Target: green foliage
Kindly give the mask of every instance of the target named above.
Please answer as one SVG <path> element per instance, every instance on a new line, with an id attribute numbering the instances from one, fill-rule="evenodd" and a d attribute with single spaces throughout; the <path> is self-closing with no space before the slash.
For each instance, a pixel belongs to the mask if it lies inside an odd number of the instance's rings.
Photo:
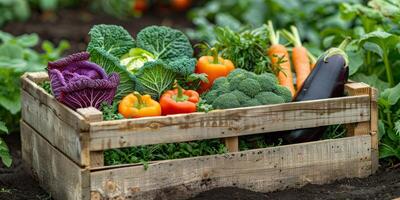
<path id="1" fill-rule="evenodd" d="M 7 22 L 13 20 L 17 20 L 22 21 L 27 19 L 30 15 L 30 9 L 27 0 L 1 0 L 0 3 L 0 27 L 4 25 Z"/>
<path id="2" fill-rule="evenodd" d="M 8 130 L 4 122 L 0 121 L 0 157 L 3 163 L 6 167 L 10 167 L 12 163 L 12 159 L 9 153 L 9 151 L 8 147 L 5 142 L 1 136 L 1 135 L 8 134 Z"/>
<path id="3" fill-rule="evenodd" d="M 125 54 L 129 52 L 129 50 L 135 47 L 135 43 L 134 40 L 126 30 L 120 26 L 112 25 L 96 25 L 90 30 L 89 34 L 91 38 L 87 48 L 87 50 L 91 55 L 90 60 L 96 63 L 105 69 L 106 73 L 110 73 L 114 72 L 120 74 L 120 83 L 118 87 L 115 99 L 118 100 L 122 98 L 126 95 L 134 90 L 135 86 L 135 77 L 125 67 L 120 64 L 120 58 Z"/>
<path id="4" fill-rule="evenodd" d="M 292 98 L 290 91 L 284 87 L 277 85 L 278 83 L 272 74 L 266 73 L 260 75 L 240 69 L 234 69 L 226 78 L 224 77 L 216 79 L 214 84 L 210 91 L 203 95 L 203 99 L 209 104 L 210 104 L 216 109 L 222 109 L 252 106 L 264 105 L 290 102 Z"/>
<path id="5" fill-rule="evenodd" d="M 214 31 L 215 32 L 216 40 L 214 47 L 220 51 L 223 58 L 228 59 L 232 61 L 236 68 L 240 68 L 260 74 L 266 72 L 271 72 L 270 61 L 266 53 L 268 42 L 268 33 L 266 28 L 263 26 L 253 30 L 247 30 L 236 32 L 227 27 L 216 27 Z"/>
<path id="6" fill-rule="evenodd" d="M 142 93 L 151 95 L 153 99 L 159 99 L 164 91 L 172 88 L 174 82 L 177 77 L 176 73 L 171 69 L 164 63 L 160 61 L 154 62 L 148 62 L 144 64 L 144 65 L 136 74 L 138 82 L 137 83 L 136 90 Z"/>
<path id="7" fill-rule="evenodd" d="M 227 152 L 225 145 L 218 139 L 214 139 L 212 140 L 206 140 L 189 142 L 177 143 L 162 144 L 150 145 L 128 148 L 107 150 L 104 154 L 105 156 L 105 165 L 113 165 L 131 163 L 144 163 L 145 169 L 149 161 L 175 159 L 191 157 L 209 155 L 222 154 Z"/>
<path id="8" fill-rule="evenodd" d="M 150 94 L 153 98 L 158 99 L 165 90 L 171 89 L 172 85 L 177 78 L 181 82 L 188 82 L 190 78 L 194 81 L 204 79 L 201 75 L 192 75 L 195 69 L 196 59 L 192 57 L 193 55 L 193 49 L 188 39 L 181 31 L 162 26 L 150 26 L 140 31 L 137 35 L 136 42 L 137 47 L 146 51 L 153 55 L 154 59 L 144 63 L 142 67 L 138 68 L 135 74 L 137 78 L 137 83 L 136 90 L 140 92 Z"/>
<path id="9" fill-rule="evenodd" d="M 24 72 L 39 71 L 44 70 L 48 61 L 52 61 L 59 58 L 61 53 L 70 46 L 66 41 L 62 41 L 58 47 L 54 47 L 50 42 L 44 41 L 42 45 L 44 53 L 38 53 L 32 48 L 39 44 L 39 37 L 35 34 L 27 34 L 15 37 L 10 34 L 0 31 L 0 118 L 3 122 L 0 122 L 0 135 L 9 132 L 15 132 L 18 128 L 18 123 L 20 116 L 21 103 L 20 90 L 20 77 Z M 11 159 L 8 153 L 8 149 L 3 139 L 0 136 L 0 156 L 4 164 L 7 166 L 11 166 Z M 13 128 L 9 130 L 4 127 L 6 125 Z"/>
<path id="10" fill-rule="evenodd" d="M 103 103 L 100 108 L 100 109 L 102 112 L 103 116 L 103 120 L 107 121 L 111 120 L 115 120 L 124 119 L 124 117 L 122 115 L 118 113 L 118 103 L 115 103 L 114 101 L 113 105 L 108 105 L 107 103 Z"/>
<path id="11" fill-rule="evenodd" d="M 39 86 L 40 86 L 49 94 L 53 95 L 51 87 L 51 85 L 50 81 L 45 81 L 39 84 Z"/>

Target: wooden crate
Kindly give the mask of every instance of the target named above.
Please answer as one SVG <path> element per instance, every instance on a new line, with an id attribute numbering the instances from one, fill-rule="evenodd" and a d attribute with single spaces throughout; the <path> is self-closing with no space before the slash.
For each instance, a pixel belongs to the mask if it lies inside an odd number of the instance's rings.
<path id="1" fill-rule="evenodd" d="M 21 132 L 23 160 L 42 186 L 56 199 L 185 199 L 203 191 L 218 187 L 233 186 L 261 192 L 266 192 L 293 187 L 299 187 L 309 183 L 320 184 L 347 177 L 365 177 L 375 172 L 378 166 L 377 114 L 376 90 L 363 83 L 351 83 L 346 85 L 346 90 L 349 96 L 337 98 L 273 105 L 223 110 L 207 113 L 198 113 L 135 119 L 128 119 L 113 121 L 102 121 L 102 113 L 94 108 L 80 109 L 76 112 L 59 103 L 37 84 L 48 79 L 47 73 L 27 73 L 22 78 L 22 109 Z M 104 166 L 103 151 L 108 149 L 151 144 L 179 142 L 208 139 L 223 137 L 230 152 L 226 154 L 150 162 L 147 171 L 141 164 L 128 164 L 112 166 Z M 348 124 L 348 137 L 245 151 L 238 151 L 238 136 L 330 125 L 335 124 Z"/>

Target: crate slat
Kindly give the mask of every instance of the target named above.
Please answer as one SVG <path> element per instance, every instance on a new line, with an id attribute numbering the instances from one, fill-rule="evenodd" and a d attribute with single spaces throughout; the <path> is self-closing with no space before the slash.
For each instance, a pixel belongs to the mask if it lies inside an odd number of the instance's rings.
<path id="1" fill-rule="evenodd" d="M 371 173 L 371 135 L 359 136 L 291 145 L 231 153 L 222 155 L 207 156 L 175 160 L 162 161 L 150 164 L 148 169 L 144 170 L 143 166 L 126 167 L 114 169 L 91 172 L 91 191 L 101 195 L 105 198 L 116 198 L 121 197 L 147 199 L 184 199 L 202 191 L 218 187 L 235 186 L 261 192 L 266 192 L 289 187 L 299 187 L 308 183 L 321 184 L 329 182 L 338 178 L 351 177 L 365 177 Z"/>
<path id="2" fill-rule="evenodd" d="M 43 104 L 49 107 L 54 114 L 59 120 L 63 121 L 69 125 L 73 128 L 77 130 L 81 130 L 83 131 L 88 130 L 89 127 L 88 124 L 83 117 L 76 112 L 64 105 L 60 103 L 52 96 L 47 93 L 44 89 L 36 84 L 41 82 L 39 81 L 44 79 L 43 77 L 39 78 L 35 78 L 30 73 L 22 76 L 21 79 L 21 83 L 23 91 L 24 91 L 30 95 L 35 99 L 41 103 L 39 104 Z M 28 78 L 34 79 L 32 80 Z"/>
<path id="3" fill-rule="evenodd" d="M 22 157 L 24 164 L 30 168 L 33 172 L 34 176 L 38 179 L 39 183 L 45 190 L 49 192 L 52 198 L 62 200 L 90 199 L 90 193 L 89 191 L 90 183 L 89 169 L 82 169 L 63 154 L 56 149 L 23 121 L 20 124 L 21 128 L 22 152 Z"/>
<path id="4" fill-rule="evenodd" d="M 35 130 L 50 143 L 59 149 L 64 153 L 68 155 L 68 157 L 78 164 L 82 166 L 88 166 L 89 160 L 83 154 L 82 150 L 85 143 L 82 142 L 81 134 L 63 120 L 59 118 L 57 114 L 49 107 L 41 103 L 34 98 L 25 91 L 22 91 L 22 96 L 23 100 L 22 105 L 22 116 L 23 120 L 31 126 Z"/>
<path id="5" fill-rule="evenodd" d="M 222 138 L 259 133 L 296 129 L 338 124 L 361 122 L 370 120 L 370 99 L 369 95 L 356 96 L 336 98 L 294 103 L 223 110 L 209 113 L 197 113 L 182 115 L 176 115 L 136 119 L 129 119 L 112 121 L 96 122 L 90 124 L 90 149 L 91 151 L 150 144 L 178 142 L 216 138 Z"/>

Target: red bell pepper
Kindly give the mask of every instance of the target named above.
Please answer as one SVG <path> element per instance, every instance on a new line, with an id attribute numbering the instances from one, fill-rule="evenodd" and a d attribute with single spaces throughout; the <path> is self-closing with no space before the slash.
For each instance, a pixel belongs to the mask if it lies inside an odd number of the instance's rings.
<path id="1" fill-rule="evenodd" d="M 185 113 L 189 113 L 196 112 L 197 108 L 197 103 L 198 103 L 200 99 L 199 95 L 196 91 L 192 90 L 185 90 L 183 89 L 179 86 L 177 86 L 177 89 L 171 90 L 164 92 L 160 99 L 160 103 L 163 115 L 178 114 Z"/>

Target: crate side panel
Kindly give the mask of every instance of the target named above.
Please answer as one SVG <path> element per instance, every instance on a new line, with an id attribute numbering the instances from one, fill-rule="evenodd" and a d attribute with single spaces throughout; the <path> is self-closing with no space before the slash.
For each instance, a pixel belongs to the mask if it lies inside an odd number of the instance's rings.
<path id="1" fill-rule="evenodd" d="M 370 99 L 368 94 L 363 96 L 347 97 L 275 105 L 224 110 L 208 113 L 197 113 L 182 115 L 176 115 L 146 118 L 99 122 L 90 123 L 90 151 L 109 149 L 150 144 L 178 142 L 216 138 L 233 137 L 252 134 L 321 126 L 336 124 L 342 124 L 366 121 L 370 121 Z"/>
<path id="2" fill-rule="evenodd" d="M 371 139 L 369 135 L 291 145 L 232 153 L 221 155 L 163 161 L 149 165 L 147 171 L 141 166 L 127 167 L 91 172 L 91 191 L 101 194 L 105 197 L 111 198 L 124 197 L 130 199 L 184 199 L 203 191 L 215 188 L 232 186 L 262 192 L 266 192 L 293 187 L 299 187 L 308 183 L 319 184 L 327 183 L 337 179 L 348 177 L 364 177 L 371 174 Z"/>
<path id="3" fill-rule="evenodd" d="M 54 146 L 68 156 L 68 157 L 81 166 L 87 166 L 88 162 L 87 158 L 83 154 L 82 145 L 87 143 L 82 142 L 79 132 L 64 121 L 53 111 L 53 109 L 44 104 L 40 102 L 25 91 L 22 91 L 22 119 L 47 140 Z"/>
<path id="4" fill-rule="evenodd" d="M 33 74 L 27 73 L 21 77 L 22 89 L 29 94 L 35 99 L 39 101 L 40 103 L 45 105 L 52 109 L 55 115 L 63 121 L 75 129 L 85 131 L 89 128 L 88 124 L 83 117 L 71 109 L 64 105 L 60 103 L 52 96 L 45 91 L 42 87 L 38 86 L 36 81 L 40 80 L 32 78 L 33 80 L 29 79 Z"/>
<path id="5" fill-rule="evenodd" d="M 90 198 L 89 189 L 90 185 L 89 181 L 89 171 L 81 169 L 81 168 L 56 149 L 28 125 L 24 122 L 21 122 L 22 157 L 26 168 L 32 171 L 33 176 L 39 181 L 39 184 L 57 200 L 70 200 L 83 199 L 85 200 Z"/>

